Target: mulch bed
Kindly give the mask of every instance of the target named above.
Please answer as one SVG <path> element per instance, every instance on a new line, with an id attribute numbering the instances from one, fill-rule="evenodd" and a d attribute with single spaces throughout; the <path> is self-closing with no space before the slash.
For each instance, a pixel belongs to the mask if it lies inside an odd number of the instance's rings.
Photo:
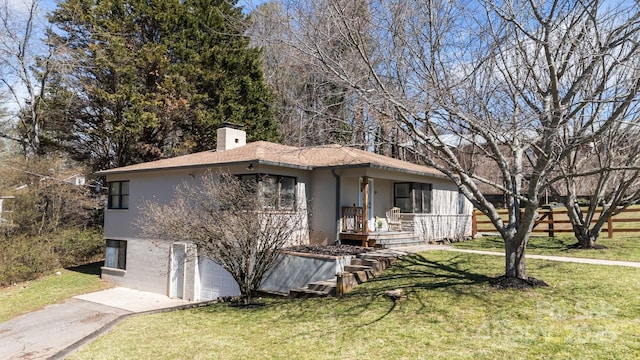
<path id="1" fill-rule="evenodd" d="M 489 280 L 490 285 L 498 289 L 525 289 L 541 287 L 545 287 L 550 286 L 545 282 L 535 278 L 530 277 L 526 279 L 515 278 L 503 275 Z"/>
<path id="2" fill-rule="evenodd" d="M 368 247 L 364 247 L 348 245 L 300 245 L 285 249 L 285 250 L 295 252 L 313 254 L 319 255 L 338 256 L 358 255 L 359 254 L 375 250 L 374 248 Z"/>

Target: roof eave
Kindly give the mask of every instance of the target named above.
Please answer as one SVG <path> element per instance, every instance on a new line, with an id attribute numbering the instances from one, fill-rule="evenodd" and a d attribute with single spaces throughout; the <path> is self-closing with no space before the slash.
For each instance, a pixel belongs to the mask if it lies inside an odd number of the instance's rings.
<path id="1" fill-rule="evenodd" d="M 339 169 L 362 168 L 372 168 L 389 171 L 398 172 L 415 175 L 426 176 L 440 178 L 445 179 L 449 179 L 445 174 L 441 173 L 436 173 L 414 170 L 399 167 L 395 167 L 386 165 L 382 165 L 373 163 L 361 163 L 359 164 L 353 164 L 337 165 L 329 166 L 315 167 L 315 169 Z"/>
<path id="2" fill-rule="evenodd" d="M 293 164 L 274 161 L 264 160 L 257 159 L 257 164 L 262 165 L 274 166 L 291 168 L 295 169 L 308 170 L 306 171 L 312 170 L 316 167 L 311 166 L 298 164 Z"/>
<path id="3" fill-rule="evenodd" d="M 223 163 L 214 163 L 194 164 L 178 166 L 171 166 L 142 169 L 120 170 L 116 169 L 99 171 L 90 175 L 96 177 L 128 174 L 151 173 L 166 171 L 174 171 L 194 169 L 200 169 L 213 167 L 234 166 L 248 165 L 252 163 L 257 163 L 259 160 L 241 160 L 243 161 L 238 161 Z"/>
<path id="4" fill-rule="evenodd" d="M 203 169 L 215 167 L 219 167 L 242 166 L 252 164 L 284 167 L 305 170 L 312 170 L 313 167 L 302 165 L 271 161 L 260 159 L 252 159 L 248 160 L 228 162 L 212 163 L 162 167 L 143 169 L 135 169 L 118 171 L 117 169 L 99 171 L 90 175 L 93 177 L 110 176 L 128 174 L 151 173 L 166 171 L 174 171 L 194 169 Z"/>
<path id="5" fill-rule="evenodd" d="M 399 167 L 370 163 L 349 164 L 318 166 L 313 166 L 274 161 L 257 158 L 238 161 L 197 164 L 161 167 L 142 169 L 120 170 L 116 169 L 99 171 L 89 175 L 95 177 L 121 175 L 130 174 L 155 173 L 165 171 L 184 171 L 192 169 L 203 169 L 215 167 L 247 166 L 251 164 L 290 168 L 308 171 L 316 169 L 339 169 L 362 168 L 372 168 L 394 172 L 439 178 L 448 179 L 446 174 L 415 170 Z"/>

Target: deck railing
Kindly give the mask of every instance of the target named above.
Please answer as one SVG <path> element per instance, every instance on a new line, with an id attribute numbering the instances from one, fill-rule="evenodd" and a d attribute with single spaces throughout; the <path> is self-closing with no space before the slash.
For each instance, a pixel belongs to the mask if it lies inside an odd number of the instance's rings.
<path id="1" fill-rule="evenodd" d="M 342 211 L 341 232 L 346 232 L 361 233 L 363 230 L 363 208 L 354 206 L 343 206 Z"/>

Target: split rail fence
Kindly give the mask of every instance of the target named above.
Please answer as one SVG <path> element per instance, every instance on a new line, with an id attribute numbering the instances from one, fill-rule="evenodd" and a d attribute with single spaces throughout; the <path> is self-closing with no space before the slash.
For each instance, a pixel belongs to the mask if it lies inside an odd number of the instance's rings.
<path id="1" fill-rule="evenodd" d="M 544 208 L 538 210 L 538 217 L 535 222 L 532 233 L 545 233 L 550 237 L 554 237 L 556 233 L 573 233 L 573 228 L 564 208 Z M 605 226 L 601 231 L 608 233 L 608 238 L 612 238 L 615 233 L 635 233 L 640 232 L 640 214 L 640 207 L 626 209 L 614 217 L 609 217 Z M 472 220 L 472 228 L 473 236 L 479 233 L 495 232 L 497 231 L 489 219 L 485 215 L 474 209 Z M 506 220 L 507 210 L 499 210 L 498 213 Z M 595 223 L 598 219 L 594 219 L 591 223 Z"/>

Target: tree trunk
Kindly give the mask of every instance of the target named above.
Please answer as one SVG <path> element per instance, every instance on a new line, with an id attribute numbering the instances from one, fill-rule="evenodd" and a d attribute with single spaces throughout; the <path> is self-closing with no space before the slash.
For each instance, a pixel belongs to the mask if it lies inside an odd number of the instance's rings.
<path id="1" fill-rule="evenodd" d="M 525 280 L 529 279 L 526 272 L 525 249 L 528 235 L 522 236 L 518 234 L 505 240 L 505 253 L 506 257 L 505 268 L 505 276 L 509 278 L 516 278 Z"/>
<path id="2" fill-rule="evenodd" d="M 240 285 L 241 284 L 239 281 L 240 294 L 240 300 L 243 305 L 247 305 L 251 304 L 252 300 L 252 290 L 251 290 L 249 285 L 245 283 L 245 284 Z"/>
<path id="3" fill-rule="evenodd" d="M 580 226 L 574 226 L 574 233 L 578 242 L 576 245 L 577 248 L 586 249 L 592 249 L 596 247 L 596 241 L 598 237 L 595 232 L 590 230 L 588 227 Z"/>

